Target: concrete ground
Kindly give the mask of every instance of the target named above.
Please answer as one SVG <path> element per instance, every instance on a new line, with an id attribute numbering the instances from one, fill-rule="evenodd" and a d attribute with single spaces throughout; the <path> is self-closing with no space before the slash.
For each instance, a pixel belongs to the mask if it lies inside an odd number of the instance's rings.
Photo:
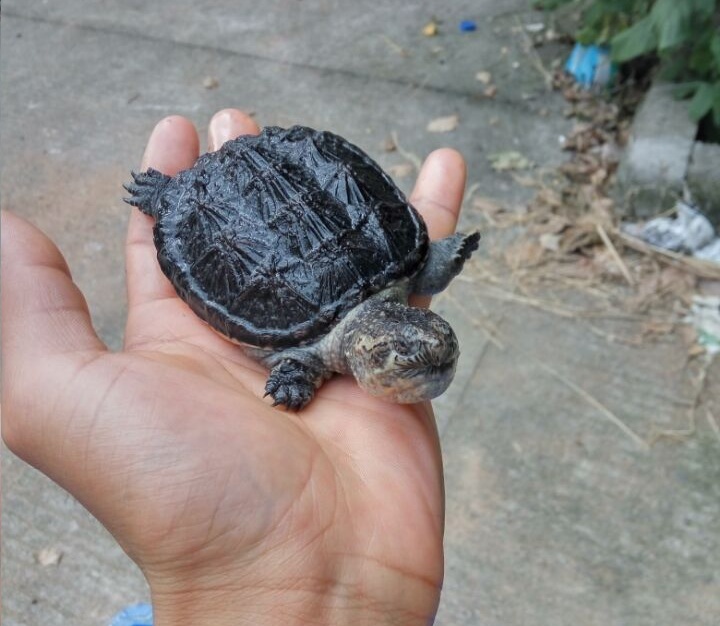
<path id="1" fill-rule="evenodd" d="M 230 105 L 254 112 L 262 125 L 300 123 L 334 130 L 360 145 L 389 168 L 409 161 L 401 152 L 384 152 L 382 143 L 394 131 L 403 150 L 420 156 L 444 144 L 462 150 L 469 163 L 469 180 L 483 195 L 514 206 L 527 201 L 531 192 L 506 173 L 493 172 L 488 156 L 515 149 L 537 164 L 550 167 L 563 161 L 557 137 L 570 129 L 561 97 L 548 91 L 517 27 L 543 19 L 528 9 L 530 0 L 378 3 L 370 0 L 146 1 L 6 0 L 2 18 L 2 205 L 32 219 L 58 242 L 88 299 L 99 334 L 114 348 L 121 344 L 125 311 L 122 249 L 129 209 L 120 200 L 129 168 L 137 166 L 148 133 L 159 118 L 176 112 L 192 118 L 203 132 L 212 112 Z M 692 392 L 681 342 L 673 337 L 635 347 L 612 343 L 588 329 L 587 323 L 488 296 L 492 292 L 470 273 L 435 305 L 454 325 L 464 348 L 454 387 L 435 404 L 445 453 L 447 493 L 446 580 L 437 622 L 441 626 L 597 625 L 710 626 L 720 622 L 720 441 L 702 418 L 688 437 L 645 447 L 629 436 L 567 381 L 580 385 L 644 439 L 657 427 L 683 429 Z M 123 605 L 148 598 L 143 578 L 112 539 L 71 497 L 5 450 L 3 454 L 3 615 L 5 626 L 101 626 Z M 457 113 L 459 128 L 439 135 L 425 131 L 430 119 Z M 475 74 L 489 70 L 499 91 L 494 99 L 484 98 Z M 710 370 L 704 402 L 718 401 L 718 367 Z M 35 557 L 44 548 L 63 555 L 58 565 L 41 565 Z M 440 24 L 438 37 L 424 37 L 420 30 L 434 16 Z M 485 226 L 471 207 L 463 215 L 463 225 Z M 556 45 L 541 50 L 545 64 L 565 52 Z M 458 33 L 460 19 L 476 19 L 477 32 Z M 398 180 L 409 190 L 414 173 Z M 215 89 L 203 86 L 209 76 L 218 80 Z M 494 343 L 483 331 L 495 327 Z"/>

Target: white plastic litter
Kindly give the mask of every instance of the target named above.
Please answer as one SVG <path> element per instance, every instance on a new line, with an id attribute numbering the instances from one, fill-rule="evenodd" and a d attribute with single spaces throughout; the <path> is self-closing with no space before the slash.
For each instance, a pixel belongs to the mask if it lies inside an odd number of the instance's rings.
<path id="1" fill-rule="evenodd" d="M 714 239 L 711 243 L 696 251 L 693 256 L 700 259 L 714 262 L 720 264 L 720 237 Z"/>
<path id="2" fill-rule="evenodd" d="M 720 353 L 720 297 L 716 296 L 703 296 L 695 295 L 693 299 L 690 313 L 685 321 L 689 323 L 696 329 L 698 336 L 698 342 L 705 347 L 708 353 L 712 355 Z"/>
<path id="3" fill-rule="evenodd" d="M 652 219 L 643 224 L 622 223 L 621 227 L 624 232 L 654 246 L 691 255 L 708 260 L 720 262 L 720 238 L 716 237 L 715 229 L 706 216 L 696 207 L 686 201 L 678 201 L 676 208 L 676 218 L 660 217 Z"/>

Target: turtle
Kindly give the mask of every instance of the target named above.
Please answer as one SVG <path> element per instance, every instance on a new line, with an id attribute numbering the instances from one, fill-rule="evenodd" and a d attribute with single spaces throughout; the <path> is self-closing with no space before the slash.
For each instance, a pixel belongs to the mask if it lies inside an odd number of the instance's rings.
<path id="1" fill-rule="evenodd" d="M 243 346 L 248 355 L 269 369 L 265 392 L 277 404 L 296 411 L 306 406 L 322 383 L 335 374 L 352 374 L 363 390 L 397 403 L 411 403 L 439 396 L 452 382 L 459 354 L 458 340 L 450 325 L 433 311 L 408 305 L 410 294 L 433 295 L 445 289 L 478 246 L 480 233 L 457 234 L 431 243 L 422 217 L 381 167 L 361 149 L 336 134 L 303 126 L 284 128 L 269 125 L 256 135 L 242 135 L 225 143 L 219 150 L 200 156 L 193 166 L 171 177 L 153 169 L 132 173 L 132 182 L 123 186 L 131 195 L 123 200 L 154 218 L 154 240 L 161 269 L 193 312 L 223 336 Z"/>

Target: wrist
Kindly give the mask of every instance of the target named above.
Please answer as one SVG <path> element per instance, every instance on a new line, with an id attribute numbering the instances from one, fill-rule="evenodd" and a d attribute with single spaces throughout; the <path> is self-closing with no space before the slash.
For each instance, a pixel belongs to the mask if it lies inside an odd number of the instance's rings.
<path id="1" fill-rule="evenodd" d="M 264 626 L 427 626 L 432 623 L 439 597 L 439 588 L 429 589 L 426 581 L 404 581 L 402 587 L 390 578 L 399 575 L 390 573 L 390 577 L 381 576 L 368 584 L 345 584 L 335 581 L 309 578 L 248 586 L 224 582 L 222 587 L 198 581 L 191 587 L 161 584 L 151 585 L 155 626 Z M 385 584 L 385 588 L 379 593 L 371 587 Z"/>

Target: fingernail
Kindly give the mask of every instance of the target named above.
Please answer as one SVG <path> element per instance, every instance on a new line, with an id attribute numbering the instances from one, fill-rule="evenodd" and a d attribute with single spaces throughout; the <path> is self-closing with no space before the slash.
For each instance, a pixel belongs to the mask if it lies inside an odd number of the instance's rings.
<path id="1" fill-rule="evenodd" d="M 232 134 L 234 123 L 232 111 L 226 109 L 215 114 L 211 120 L 208 130 L 209 142 L 209 149 L 212 151 L 217 150 L 227 141 L 232 138 Z"/>
<path id="2" fill-rule="evenodd" d="M 153 150 L 156 144 L 157 136 L 161 134 L 174 123 L 176 116 L 169 116 L 161 120 L 156 124 L 151 133 L 146 146 L 141 162 L 141 170 L 143 171 L 147 169 L 148 165 L 151 161 Z"/>

